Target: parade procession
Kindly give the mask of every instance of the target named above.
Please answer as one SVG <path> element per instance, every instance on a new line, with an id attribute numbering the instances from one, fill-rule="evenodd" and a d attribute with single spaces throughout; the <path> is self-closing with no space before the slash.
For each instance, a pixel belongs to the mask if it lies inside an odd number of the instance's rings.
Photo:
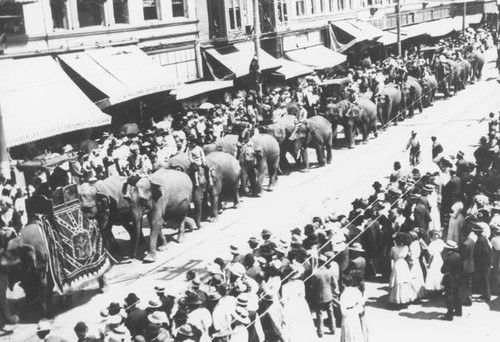
<path id="1" fill-rule="evenodd" d="M 267 0 L 0 0 L 0 341 L 45 342 L 255 342 L 500 341 L 500 311 L 500 49 L 497 1 Z"/>

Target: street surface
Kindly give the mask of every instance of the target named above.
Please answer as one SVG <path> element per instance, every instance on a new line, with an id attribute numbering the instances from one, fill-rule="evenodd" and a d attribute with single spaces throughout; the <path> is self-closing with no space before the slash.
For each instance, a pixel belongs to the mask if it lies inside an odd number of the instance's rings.
<path id="1" fill-rule="evenodd" d="M 366 144 L 359 144 L 353 149 L 334 150 L 332 164 L 322 168 L 313 168 L 308 172 L 294 172 L 287 176 L 280 176 L 274 192 L 266 192 L 261 198 L 244 198 L 239 209 L 227 209 L 214 224 L 205 222 L 201 229 L 187 234 L 185 243 L 170 242 L 168 251 L 158 254 L 158 262 L 151 264 L 143 264 L 138 261 L 115 266 L 108 274 L 109 290 L 103 294 L 99 294 L 94 284 L 89 290 L 73 295 L 73 308 L 61 309 L 54 323 L 54 330 L 64 336 L 74 340 L 73 326 L 81 319 L 90 325 L 100 323 L 99 311 L 107 307 L 110 301 L 122 302 L 129 292 L 135 292 L 145 302 L 154 296 L 153 288 L 155 280 L 164 279 L 172 285 L 166 291 L 176 294 L 182 291 L 185 285 L 185 272 L 190 269 L 202 270 L 206 264 L 218 256 L 230 259 L 229 245 L 233 243 L 245 249 L 249 236 L 258 236 L 263 228 L 268 228 L 276 235 L 289 237 L 291 228 L 303 226 L 315 216 L 323 216 L 331 212 L 346 213 L 350 210 L 350 204 L 355 198 L 369 196 L 372 192 L 371 184 L 377 180 L 385 184 L 392 169 L 393 162 L 399 160 L 404 166 L 408 161 L 408 152 L 403 152 L 412 129 L 418 132 L 423 152 L 423 160 L 430 160 L 431 150 L 431 136 L 436 135 L 446 151 L 454 155 L 459 148 L 464 151 L 467 158 L 471 158 L 480 136 L 487 133 L 488 113 L 493 112 L 498 113 L 500 106 L 500 87 L 492 50 L 481 81 L 468 87 L 457 95 L 447 100 L 438 100 L 433 107 L 424 109 L 423 113 L 380 132 L 378 138 L 372 139 Z M 464 307 L 464 315 L 449 323 L 438 319 L 446 310 L 442 298 L 427 300 L 399 311 L 390 310 L 387 305 L 387 284 L 368 282 L 366 288 L 367 306 L 366 315 L 372 341 L 396 342 L 429 341 L 500 341 L 500 331 L 496 322 L 500 322 L 500 299 L 494 296 L 490 305 L 474 302 L 472 307 Z M 38 341 L 35 335 L 36 323 L 34 319 L 9 328 L 15 329 L 14 334 L 0 339 L 2 341 Z M 340 341 L 340 328 L 335 336 L 325 335 L 321 341 L 330 342 Z M 11 298 L 20 297 L 18 288 L 12 293 L 8 293 Z M 315 154 L 311 152 L 311 160 L 316 161 Z"/>

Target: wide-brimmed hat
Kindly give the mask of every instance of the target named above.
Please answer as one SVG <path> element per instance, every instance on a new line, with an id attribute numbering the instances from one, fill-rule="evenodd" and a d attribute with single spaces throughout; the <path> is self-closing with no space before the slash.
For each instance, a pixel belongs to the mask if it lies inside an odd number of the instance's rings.
<path id="1" fill-rule="evenodd" d="M 230 272 L 234 275 L 238 277 L 245 275 L 246 271 L 244 266 L 240 263 L 236 262 L 237 263 L 233 263 L 230 267 Z"/>
<path id="2" fill-rule="evenodd" d="M 160 311 L 154 311 L 154 312 L 148 315 L 148 318 L 149 322 L 156 324 L 168 324 L 169 322 L 166 312 Z"/>
<path id="3" fill-rule="evenodd" d="M 362 247 L 362 245 L 358 242 L 356 242 L 352 244 L 349 248 L 349 250 L 357 252 L 365 252 L 365 251 Z"/>
<path id="4" fill-rule="evenodd" d="M 373 188 L 378 189 L 382 188 L 382 184 L 380 182 L 376 181 L 372 184 L 372 186 Z"/>
<path id="5" fill-rule="evenodd" d="M 273 244 L 272 244 L 267 243 L 260 246 L 259 251 L 262 256 L 268 257 L 274 255 L 275 253 Z"/>
<path id="6" fill-rule="evenodd" d="M 198 305 L 202 304 L 202 301 L 197 293 L 193 292 L 189 291 L 191 292 L 187 292 L 186 296 L 184 297 L 184 301 L 186 305 Z"/>
<path id="7" fill-rule="evenodd" d="M 180 335 L 188 337 L 192 337 L 194 336 L 194 332 L 192 326 L 189 324 L 183 324 L 177 331 L 177 335 Z"/>
<path id="8" fill-rule="evenodd" d="M 271 231 L 267 229 L 263 229 L 261 233 L 261 236 L 270 236 L 272 235 Z"/>
<path id="9" fill-rule="evenodd" d="M 259 244 L 260 242 L 260 240 L 256 237 L 250 237 L 248 241 L 249 245 L 250 243 L 255 244 Z"/>
<path id="10" fill-rule="evenodd" d="M 127 297 L 126 297 L 124 301 L 127 306 L 132 306 L 137 304 L 141 301 L 140 300 L 135 293 L 129 293 Z"/>
<path id="11" fill-rule="evenodd" d="M 118 312 L 122 309 L 122 306 L 117 302 L 111 302 L 107 308 L 105 308 L 109 311 L 113 311 Z"/>
<path id="12" fill-rule="evenodd" d="M 242 307 L 238 307 L 238 305 L 232 314 L 235 319 L 240 322 L 244 324 L 249 324 L 250 322 L 248 310 Z"/>
<path id="13" fill-rule="evenodd" d="M 230 245 L 230 248 L 231 254 L 240 254 L 240 251 L 238 247 L 234 245 Z"/>
<path id="14" fill-rule="evenodd" d="M 210 301 L 216 301 L 222 298 L 221 294 L 217 291 L 212 291 L 207 294 L 207 300 Z"/>
<path id="15" fill-rule="evenodd" d="M 429 192 L 433 192 L 435 190 L 435 186 L 431 184 L 426 184 L 423 188 L 424 191 Z"/>
<path id="16" fill-rule="evenodd" d="M 152 299 L 148 301 L 148 308 L 160 308 L 162 306 L 162 302 L 158 299 Z"/>
<path id="17" fill-rule="evenodd" d="M 402 195 L 402 191 L 399 189 L 392 187 L 388 189 L 388 193 L 395 196 L 400 196 Z"/>
<path id="18" fill-rule="evenodd" d="M 455 241 L 451 240 L 447 240 L 445 244 L 445 248 L 452 250 L 458 249 L 458 245 Z"/>
<path id="19" fill-rule="evenodd" d="M 37 332 L 48 331 L 52 330 L 51 329 L 51 323 L 50 321 L 46 319 L 43 319 L 39 321 L 37 327 Z"/>

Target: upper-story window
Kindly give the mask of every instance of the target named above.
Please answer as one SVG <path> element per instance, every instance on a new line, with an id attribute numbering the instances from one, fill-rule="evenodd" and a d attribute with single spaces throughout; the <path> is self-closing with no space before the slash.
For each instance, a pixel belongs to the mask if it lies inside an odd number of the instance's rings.
<path id="1" fill-rule="evenodd" d="M 113 0 L 113 7 L 115 23 L 121 23 L 128 24 L 129 22 L 128 0 Z"/>
<path id="2" fill-rule="evenodd" d="M 276 1 L 277 5 L 277 15 L 278 21 L 282 23 L 288 21 L 288 13 L 287 0 L 278 0 Z"/>
<path id="3" fill-rule="evenodd" d="M 335 1 L 337 0 L 328 0 L 329 6 L 329 11 L 332 12 L 335 10 Z"/>
<path id="4" fill-rule="evenodd" d="M 326 12 L 325 5 L 325 1 L 327 0 L 318 0 L 319 13 L 324 13 Z"/>
<path id="5" fill-rule="evenodd" d="M 0 2 L 0 34 L 7 33 L 15 33 L 22 34 L 25 32 L 23 10 L 21 4 L 10 2 Z"/>
<path id="6" fill-rule="evenodd" d="M 105 17 L 103 4 L 101 1 L 85 0 L 77 0 L 77 8 L 79 24 L 79 27 L 99 26 L 103 26 L 105 23 Z"/>
<path id="7" fill-rule="evenodd" d="M 242 27 L 242 21 L 241 0 L 228 0 L 228 6 L 229 24 L 229 28 L 233 30 L 236 29 L 241 29 Z"/>
<path id="8" fill-rule="evenodd" d="M 295 0 L 296 14 L 297 17 L 306 15 L 305 14 L 305 0 Z"/>
<path id="9" fill-rule="evenodd" d="M 210 39 L 217 38 L 221 38 L 225 36 L 226 32 L 225 9 L 224 0 L 207 0 L 208 13 L 209 25 L 209 29 Z"/>
<path id="10" fill-rule="evenodd" d="M 172 6 L 172 13 L 173 17 L 185 17 L 186 15 L 185 0 L 171 0 Z"/>
<path id="11" fill-rule="evenodd" d="M 340 11 L 344 11 L 345 9 L 345 4 L 344 0 L 337 0 L 337 9 Z"/>
<path id="12" fill-rule="evenodd" d="M 67 0 L 50 0 L 50 5 L 52 17 L 53 29 L 69 29 L 69 22 L 68 15 Z"/>
<path id="13" fill-rule="evenodd" d="M 310 2 L 310 14 L 315 15 L 317 11 L 316 6 L 316 0 L 309 0 Z"/>
<path id="14" fill-rule="evenodd" d="M 143 6 L 144 20 L 158 20 L 159 18 L 159 0 L 142 0 Z"/>

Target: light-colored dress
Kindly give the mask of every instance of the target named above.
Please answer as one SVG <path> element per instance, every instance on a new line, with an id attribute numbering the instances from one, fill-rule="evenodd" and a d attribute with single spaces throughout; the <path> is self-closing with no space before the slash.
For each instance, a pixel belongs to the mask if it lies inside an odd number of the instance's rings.
<path id="1" fill-rule="evenodd" d="M 349 287 L 351 286 L 345 288 L 341 295 L 339 300 L 342 314 L 341 342 L 368 342 L 368 331 L 365 319 L 364 299 L 360 290 L 356 287 Z"/>
<path id="2" fill-rule="evenodd" d="M 419 260 L 421 253 L 420 241 L 416 240 L 411 243 L 409 248 L 410 250 L 410 256 L 412 261 L 412 265 L 410 269 L 411 279 L 411 285 L 415 294 L 414 297 L 416 300 L 422 298 L 425 294 L 424 280 L 422 268 Z"/>
<path id="3" fill-rule="evenodd" d="M 445 245 L 444 241 L 440 239 L 435 240 L 430 242 L 428 249 L 431 258 L 431 262 L 428 268 L 427 273 L 427 277 L 425 283 L 425 289 L 431 291 L 435 291 L 443 289 L 442 281 L 443 279 L 443 275 L 441 272 L 441 268 L 443 264 L 443 260 L 441 254 L 443 250 Z"/>
<path id="4" fill-rule="evenodd" d="M 305 287 L 303 281 L 298 279 L 294 279 L 289 281 L 282 286 L 282 300 L 286 324 L 286 328 L 288 329 L 289 342 L 300 342 L 309 341 L 313 342 L 318 340 L 318 338 L 311 313 L 308 305 L 305 299 Z"/>
<path id="5" fill-rule="evenodd" d="M 447 240 L 452 240 L 459 244 L 461 243 L 461 237 L 462 229 L 465 223 L 465 220 L 457 203 L 455 203 L 452 208 L 454 210 L 451 215 L 449 221 L 447 236 Z"/>
<path id="6" fill-rule="evenodd" d="M 411 276 L 408 264 L 405 258 L 408 254 L 409 250 L 407 246 L 393 246 L 391 249 L 390 256 L 393 261 L 393 265 L 389 285 L 388 302 L 396 304 L 405 304 L 414 300 L 414 292 L 411 283 Z"/>
<path id="7" fill-rule="evenodd" d="M 438 195 L 434 190 L 433 192 L 427 195 L 427 197 L 431 210 L 430 208 L 431 224 L 432 230 L 440 230 L 442 229 L 441 225 L 440 212 L 438 206 Z"/>

